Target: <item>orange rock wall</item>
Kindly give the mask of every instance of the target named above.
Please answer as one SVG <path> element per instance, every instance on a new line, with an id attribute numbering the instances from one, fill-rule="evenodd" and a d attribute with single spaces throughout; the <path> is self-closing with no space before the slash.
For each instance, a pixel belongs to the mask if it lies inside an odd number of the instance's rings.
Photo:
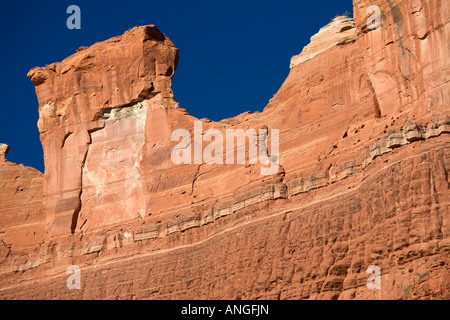
<path id="1" fill-rule="evenodd" d="M 218 122 L 202 119 L 203 131 L 213 128 L 225 133 L 227 129 L 268 129 L 270 141 L 272 129 L 279 129 L 279 172 L 271 176 L 260 175 L 261 164 L 228 165 L 206 164 L 174 165 L 169 155 L 177 142 L 170 141 L 174 129 L 185 128 L 193 134 L 195 118 L 179 107 L 172 94 L 171 79 L 178 61 L 178 52 L 169 39 L 153 26 L 137 27 L 120 36 L 81 50 L 64 61 L 30 71 L 29 76 L 35 85 L 39 101 L 40 119 L 38 124 L 44 149 L 46 170 L 43 176 L 29 169 L 20 171 L 21 179 L 30 179 L 28 171 L 35 173 L 33 195 L 37 204 L 32 211 L 40 245 L 34 248 L 13 236 L 4 239 L 0 269 L 0 298 L 159 299 L 448 299 L 450 292 L 449 267 L 450 237 L 449 192 L 450 144 L 448 15 L 450 7 L 445 1 L 354 1 L 354 19 L 338 17 L 312 37 L 309 45 L 291 61 L 291 72 L 262 113 L 246 113 Z M 10 236 L 9 225 L 19 226 L 24 234 L 34 229 L 20 216 L 10 218 L 10 206 L 1 204 L 1 225 Z M 69 290 L 66 285 L 69 265 L 81 267 L 81 290 Z M 368 6 L 376 4 L 381 10 L 381 27 L 375 31 L 367 28 Z M 366 285 L 370 265 L 377 265 L 381 271 L 381 289 L 371 291 Z M 15 194 L 10 200 L 21 207 L 27 202 Z M 1 181 L 10 188 L 15 188 L 9 173 Z M 34 252 L 23 262 L 21 250 Z M 8 164 L 8 170 L 18 170 L 16 165 Z"/>

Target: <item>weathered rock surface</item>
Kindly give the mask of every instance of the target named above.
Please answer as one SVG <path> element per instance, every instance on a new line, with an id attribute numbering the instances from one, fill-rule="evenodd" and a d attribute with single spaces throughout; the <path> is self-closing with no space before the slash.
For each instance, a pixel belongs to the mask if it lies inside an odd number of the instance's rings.
<path id="1" fill-rule="evenodd" d="M 339 16 L 319 32 L 297 57 L 293 57 L 289 76 L 262 113 L 246 113 L 216 123 L 202 118 L 202 131 L 214 128 L 225 134 L 226 129 L 279 129 L 279 169 L 277 175 L 261 176 L 259 164 L 174 164 L 171 160 L 173 130 L 183 128 L 194 134 L 194 118 L 177 106 L 170 85 L 178 60 L 178 52 L 170 40 L 153 26 L 137 27 L 120 36 L 80 50 L 62 62 L 29 71 L 39 99 L 39 128 L 45 156 L 45 174 L 6 162 L 0 148 L 0 181 L 5 187 L 0 204 L 0 298 L 155 299 L 450 299 L 449 257 L 450 249 L 449 179 L 450 157 L 450 113 L 449 4 L 444 1 L 380 1 L 354 0 L 354 19 Z M 72 264 L 81 267 L 81 290 L 68 290 L 66 268 Z M 377 4 L 382 11 L 381 29 L 367 29 L 368 5 Z M 372 291 L 367 287 L 368 267 L 375 264 L 381 269 L 381 289 Z M 16 195 L 18 179 L 26 186 L 23 193 Z"/>
<path id="2" fill-rule="evenodd" d="M 299 55 L 292 57 L 290 67 L 293 68 L 298 65 L 313 58 L 323 52 L 324 52 L 334 46 L 338 45 L 342 45 L 356 41 L 357 37 L 357 32 L 355 23 L 352 18 L 344 16 L 338 16 L 331 21 L 328 25 L 320 29 L 318 33 L 311 37 L 311 41 L 303 50 Z"/>
<path id="3" fill-rule="evenodd" d="M 44 151 L 46 173 L 44 177 L 44 203 L 47 209 L 48 237 L 64 234 L 69 230 L 73 233 L 77 224 L 80 212 L 83 184 L 87 184 L 84 190 L 91 190 L 92 183 L 96 183 L 96 189 L 126 179 L 131 184 L 137 183 L 139 168 L 128 162 L 126 166 L 121 165 L 127 159 L 131 161 L 139 154 L 139 143 L 142 149 L 147 109 L 168 108 L 179 106 L 173 98 L 171 87 L 171 79 L 178 60 L 178 51 L 170 40 L 154 26 L 135 27 L 122 35 L 81 50 L 59 63 L 55 63 L 43 68 L 34 68 L 27 74 L 35 85 L 39 103 L 39 119 L 38 126 Z M 92 161 L 100 162 L 107 167 L 99 167 L 93 172 L 88 172 Z M 119 186 L 119 191 L 134 206 L 139 206 L 138 201 L 129 197 Z M 106 149 L 98 150 L 97 139 L 102 140 Z M 114 201 L 107 201 L 113 207 L 122 200 L 120 196 Z M 135 215 L 137 211 L 130 207 L 129 214 Z M 129 142 L 128 149 L 122 147 L 125 141 Z M 117 170 L 117 165 L 123 166 L 123 170 Z M 114 176 L 105 170 L 114 171 Z M 97 150 L 103 154 L 97 155 Z M 120 223 L 120 219 L 114 222 Z"/>
<path id="4" fill-rule="evenodd" d="M 0 144 L 0 248 L 0 263 L 3 272 L 13 273 L 33 266 L 39 259 L 38 254 L 45 232 L 45 209 L 42 202 L 43 180 L 42 174 L 38 171 L 32 168 L 27 167 L 9 162 L 5 158 L 9 148 L 6 144 Z"/>

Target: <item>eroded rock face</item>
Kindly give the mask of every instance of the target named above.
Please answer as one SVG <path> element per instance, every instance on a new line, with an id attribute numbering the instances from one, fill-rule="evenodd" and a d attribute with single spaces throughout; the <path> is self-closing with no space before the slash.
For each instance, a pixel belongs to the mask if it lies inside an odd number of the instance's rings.
<path id="1" fill-rule="evenodd" d="M 125 171 L 119 172 L 116 167 L 123 159 L 122 154 L 126 157 L 135 157 L 139 152 L 139 147 L 129 139 L 138 139 L 142 149 L 144 134 L 145 115 L 148 108 L 177 108 L 171 89 L 171 79 L 178 60 L 178 51 L 170 40 L 154 26 L 134 27 L 122 35 L 80 50 L 60 63 L 55 63 L 43 68 L 34 68 L 27 74 L 35 85 L 39 103 L 39 119 L 38 124 L 44 151 L 46 172 L 44 178 L 44 202 L 47 209 L 48 237 L 69 232 L 74 233 L 80 217 L 81 201 L 84 186 L 89 193 L 94 182 L 98 197 L 98 189 L 105 185 L 111 186 L 116 180 L 125 179 L 139 180 L 139 168 L 127 162 Z M 89 169 L 93 161 L 110 167 L 96 169 L 97 173 L 93 174 Z M 98 155 L 97 136 L 106 146 Z M 134 106 L 140 106 L 141 111 L 128 113 Z M 116 201 L 107 200 L 112 207 Z M 117 175 L 112 177 L 111 170 Z M 108 163 L 108 157 L 113 161 Z M 137 202 L 130 198 L 130 202 Z"/>
<path id="2" fill-rule="evenodd" d="M 5 144 L 0 144 L 0 256 L 0 263 L 2 271 L 2 284 L 6 285 L 5 279 L 10 275 L 39 264 L 39 250 L 44 238 L 45 230 L 45 209 L 42 202 L 43 181 L 43 177 L 41 173 L 35 169 L 12 163 L 5 159 L 5 154 L 9 151 L 9 146 Z"/>
<path id="3" fill-rule="evenodd" d="M 375 1 L 382 13 L 381 28 L 367 29 L 369 1 L 355 1 L 354 19 L 339 16 L 318 32 L 300 54 L 292 58 L 290 74 L 262 113 L 246 113 L 218 122 L 201 119 L 203 131 L 215 128 L 225 135 L 226 129 L 279 129 L 279 171 L 270 177 L 260 175 L 262 164 L 173 164 L 170 153 L 178 141 L 170 141 L 173 130 L 182 128 L 194 135 L 194 121 L 200 121 L 178 107 L 171 90 L 171 79 L 177 63 L 177 50 L 166 36 L 152 26 L 134 28 L 121 36 L 84 48 L 62 62 L 31 70 L 29 76 L 35 85 L 40 107 L 39 127 L 44 148 L 46 170 L 43 179 L 43 196 L 39 237 L 41 244 L 26 261 L 9 249 L 13 240 L 2 249 L 0 298 L 251 299 L 396 299 L 449 298 L 450 282 L 448 274 L 450 245 L 449 193 L 450 143 L 448 18 L 450 7 L 445 1 Z M 83 273 L 81 290 L 68 290 L 66 267 L 77 264 Z M 368 267 L 374 265 L 381 269 L 381 287 L 372 291 L 367 287 Z"/>
<path id="4" fill-rule="evenodd" d="M 328 25 L 319 30 L 319 32 L 310 39 L 311 41 L 303 50 L 299 55 L 292 57 L 290 67 L 293 68 L 302 63 L 313 58 L 323 52 L 337 45 L 342 45 L 356 41 L 357 37 L 357 32 L 355 23 L 352 17 L 338 16 L 331 21 Z"/>
<path id="5" fill-rule="evenodd" d="M 9 146 L 5 144 L 0 144 L 0 158 L 1 156 L 3 160 L 5 159 L 5 155 L 7 154 L 9 150 Z"/>
<path id="6" fill-rule="evenodd" d="M 448 86 L 450 63 L 448 56 L 448 20 L 450 8 L 447 3 L 440 1 L 425 1 L 421 0 L 407 1 L 380 0 L 374 1 L 355 1 L 354 15 L 360 38 L 359 43 L 367 69 L 367 74 L 373 87 L 373 92 L 377 99 L 381 114 L 389 117 L 402 112 L 414 106 L 411 116 L 418 118 L 426 116 L 432 119 L 443 113 L 448 113 L 450 97 Z M 382 13 L 382 22 L 378 30 L 367 30 L 366 21 L 370 14 L 366 11 L 370 5 L 378 5 Z"/>

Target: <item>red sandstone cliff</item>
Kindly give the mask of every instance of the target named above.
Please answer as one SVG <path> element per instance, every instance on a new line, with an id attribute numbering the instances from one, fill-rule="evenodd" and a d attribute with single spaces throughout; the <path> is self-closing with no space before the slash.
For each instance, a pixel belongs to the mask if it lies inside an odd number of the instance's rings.
<path id="1" fill-rule="evenodd" d="M 59 63 L 31 70 L 28 75 L 35 85 L 39 103 L 39 127 L 45 160 L 45 174 L 5 161 L 6 147 L 0 148 L 0 297 L 6 299 L 24 298 L 129 299 L 434 299 L 450 298 L 449 257 L 450 248 L 449 181 L 450 155 L 450 90 L 449 27 L 450 5 L 443 1 L 354 0 L 354 19 L 339 16 L 318 32 L 300 54 L 292 58 L 290 74 L 262 113 L 247 113 L 217 122 L 202 119 L 203 129 L 280 129 L 279 173 L 262 177 L 259 164 L 213 165 L 204 164 L 176 165 L 171 161 L 171 133 L 180 127 L 193 131 L 195 119 L 177 105 L 170 85 L 178 60 L 178 51 L 170 40 L 154 26 L 136 27 L 117 37 L 83 49 Z M 81 290 L 68 290 L 66 268 L 71 265 L 82 268 Z M 380 30 L 367 29 L 368 5 L 378 5 L 382 11 Z M 381 271 L 381 289 L 367 289 L 368 266 L 377 265 Z"/>

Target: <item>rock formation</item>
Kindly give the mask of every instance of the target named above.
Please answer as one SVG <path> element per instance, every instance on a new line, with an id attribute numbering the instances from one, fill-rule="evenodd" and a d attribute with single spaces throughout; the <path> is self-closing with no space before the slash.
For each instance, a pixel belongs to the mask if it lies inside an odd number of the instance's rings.
<path id="1" fill-rule="evenodd" d="M 318 32 L 300 54 L 292 58 L 289 76 L 261 113 L 246 113 L 218 122 L 191 117 L 175 100 L 170 84 L 178 62 L 178 49 L 154 26 L 136 27 L 115 38 L 80 49 L 62 62 L 31 70 L 28 75 L 35 86 L 39 102 L 39 129 L 44 150 L 45 173 L 6 161 L 7 145 L 0 145 L 0 299 L 394 299 L 450 299 L 450 217 L 449 213 L 450 113 L 449 5 L 446 1 L 420 0 L 354 0 L 354 18 L 338 17 Z M 271 176 L 260 175 L 261 164 L 173 164 L 170 154 L 177 142 L 170 139 L 175 129 L 183 128 L 194 134 L 194 121 L 201 121 L 203 130 L 216 129 L 223 133 L 228 129 L 279 129 L 279 171 Z M 81 289 L 68 289 L 66 269 L 73 264 L 81 268 Z M 367 288 L 367 269 L 375 264 L 381 271 L 380 289 Z M 377 5 L 381 11 L 380 29 L 368 29 L 369 5 Z"/>
<path id="2" fill-rule="evenodd" d="M 0 144 L 0 232 L 0 264 L 2 267 L 2 280 L 4 279 L 5 273 L 9 276 L 13 272 L 39 265 L 39 258 L 37 254 L 36 247 L 43 242 L 45 231 L 45 209 L 42 202 L 43 182 L 43 176 L 38 170 L 20 165 L 13 164 L 4 158 L 10 147 L 5 144 Z"/>

